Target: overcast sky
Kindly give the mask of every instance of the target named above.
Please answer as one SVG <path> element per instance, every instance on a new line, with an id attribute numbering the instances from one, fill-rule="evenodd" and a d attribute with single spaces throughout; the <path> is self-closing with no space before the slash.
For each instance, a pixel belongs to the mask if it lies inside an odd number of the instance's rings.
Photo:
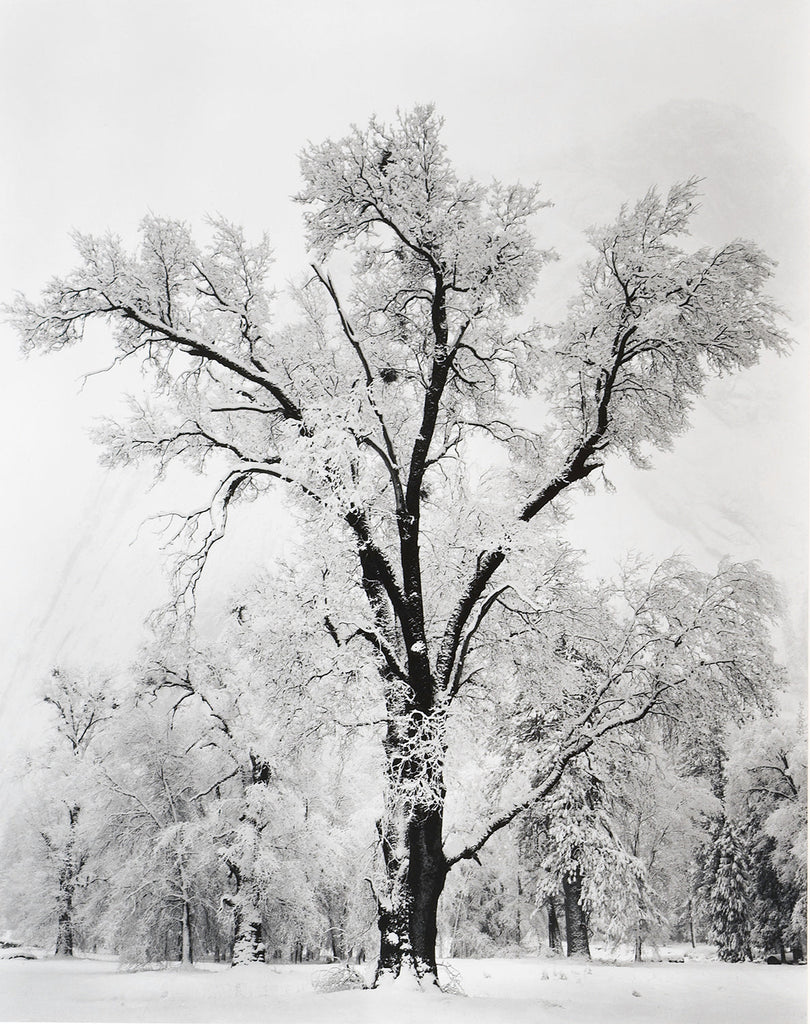
<path id="1" fill-rule="evenodd" d="M 809 6 L 804 0 L 679 0 L 549 3 L 544 0 L 363 2 L 153 2 L 0 0 L 0 136 L 2 140 L 0 298 L 8 300 L 16 288 L 36 294 L 49 276 L 71 267 L 70 231 L 114 231 L 131 238 L 146 210 L 200 223 L 206 213 L 220 212 L 257 233 L 267 229 L 278 255 L 278 285 L 306 267 L 298 210 L 289 200 L 298 188 L 297 155 L 305 142 L 343 133 L 349 124 L 432 100 L 446 119 L 446 142 L 461 172 L 484 178 L 539 180 L 556 207 L 538 221 L 543 244 L 556 246 L 563 258 L 546 276 L 536 302 L 551 318 L 571 291 L 570 273 L 582 250 L 582 230 L 647 190 L 696 173 L 706 179 L 696 242 L 751 236 L 781 261 L 773 290 L 792 318 L 798 345 L 793 355 L 711 388 L 689 434 L 645 475 L 618 464 L 609 472 L 618 492 L 582 499 L 570 535 L 606 573 L 629 546 L 658 559 L 679 549 L 706 566 L 723 554 L 759 559 L 780 578 L 790 601 L 788 651 L 797 672 L 806 620 L 808 224 Z M 12 332 L 3 324 L 0 417 L 2 663 L 0 669 L 0 717 L 21 716 L 49 666 L 58 660 L 126 663 L 138 646 L 142 616 L 166 596 L 156 536 L 137 526 L 148 515 L 178 501 L 190 503 L 204 493 L 200 480 L 144 494 L 147 475 L 102 472 L 87 433 L 94 416 L 115 411 L 119 387 L 111 377 L 95 377 L 80 391 L 80 375 L 105 364 L 104 342 L 54 357 L 20 360 Z M 278 548 L 271 508 L 236 517 L 268 559 Z M 224 564 L 248 565 L 248 551 L 238 532 L 218 553 L 210 578 L 226 578 Z"/>

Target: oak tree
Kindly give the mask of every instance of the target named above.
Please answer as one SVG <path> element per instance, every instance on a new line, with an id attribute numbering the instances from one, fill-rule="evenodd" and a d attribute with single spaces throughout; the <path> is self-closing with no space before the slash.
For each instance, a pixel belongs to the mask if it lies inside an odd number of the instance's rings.
<path id="1" fill-rule="evenodd" d="M 541 774 L 510 807 L 501 807 L 451 850 L 444 844 L 445 760 L 449 716 L 466 689 L 487 684 L 497 695 L 499 667 L 475 640 L 518 581 L 537 579 L 537 554 L 551 564 L 560 502 L 595 475 L 614 452 L 645 466 L 652 450 L 671 447 L 710 375 L 751 367 L 764 349 L 784 350 L 788 342 L 764 289 L 773 264 L 756 245 L 738 239 L 716 249 L 681 247 L 696 203 L 696 182 L 685 182 L 662 195 L 655 189 L 588 236 L 592 249 L 564 321 L 549 329 L 530 325 L 524 314 L 548 254 L 536 245 L 534 219 L 544 204 L 536 187 L 479 184 L 457 174 L 441 140 L 441 121 L 430 107 L 420 107 L 387 126 L 375 120 L 337 140 L 307 146 L 302 156 L 302 204 L 313 276 L 300 292 L 301 316 L 285 325 L 273 322 L 269 242 L 248 243 L 241 230 L 221 219 L 213 222 L 209 243 L 200 246 L 183 223 L 151 216 L 143 221 L 139 251 L 132 253 L 115 237 L 76 236 L 81 263 L 71 274 L 50 281 L 40 302 L 19 298 L 14 310 L 25 350 L 53 351 L 80 340 L 90 321 L 107 323 L 119 361 L 139 361 L 149 376 L 151 398 L 134 404 L 130 419 L 102 430 L 108 460 L 115 465 L 151 457 L 161 470 L 179 458 L 216 477 L 210 504 L 180 519 L 187 555 L 178 582 L 179 602 L 189 604 L 211 547 L 223 535 L 231 503 L 281 486 L 312 539 L 322 538 L 349 557 L 366 605 L 361 622 L 323 621 L 337 646 L 365 641 L 377 664 L 378 691 L 384 708 L 385 806 L 378 827 L 386 884 L 376 893 L 381 941 L 379 976 L 411 966 L 419 976 L 435 978 L 436 907 L 450 868 L 476 855 L 491 836 L 552 790 L 568 764 L 623 718 L 606 718 L 599 687 L 616 674 L 585 674 L 591 689 Z M 628 719 L 649 713 L 671 693 L 669 683 L 623 704 Z M 499 485 L 488 487 L 478 471 L 484 441 Z M 702 673 L 718 690 L 729 683 L 719 664 Z"/>

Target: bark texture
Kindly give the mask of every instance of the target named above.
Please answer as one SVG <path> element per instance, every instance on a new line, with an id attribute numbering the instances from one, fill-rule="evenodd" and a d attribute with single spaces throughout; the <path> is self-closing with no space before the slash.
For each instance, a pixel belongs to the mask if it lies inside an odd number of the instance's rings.
<path id="1" fill-rule="evenodd" d="M 248 912 L 237 906 L 234 910 L 234 942 L 232 958 L 232 966 L 250 963 L 265 962 L 266 958 L 265 946 L 262 940 L 262 926 L 261 915 L 255 910 Z"/>
<path id="2" fill-rule="evenodd" d="M 587 920 L 587 916 L 582 905 L 582 873 L 580 868 L 577 864 L 574 869 L 563 876 L 563 884 L 567 946 L 567 953 L 569 957 L 576 955 L 584 956 L 590 959 L 590 953 Z"/>
<path id="3" fill-rule="evenodd" d="M 76 834 L 80 810 L 78 806 L 68 807 L 69 821 L 69 831 L 59 875 L 59 889 L 57 901 L 57 939 L 55 952 L 56 956 L 74 956 L 74 897 L 77 877 L 81 868 L 81 862 L 77 855 L 77 838 Z"/>
<path id="4" fill-rule="evenodd" d="M 548 941 L 550 949 L 558 953 L 562 953 L 562 936 L 554 900 L 551 899 L 547 901 L 548 920 Z"/>
<path id="5" fill-rule="evenodd" d="M 184 897 L 182 902 L 181 917 L 181 963 L 188 965 L 193 964 L 192 923 L 192 918 L 191 909 L 188 900 Z"/>

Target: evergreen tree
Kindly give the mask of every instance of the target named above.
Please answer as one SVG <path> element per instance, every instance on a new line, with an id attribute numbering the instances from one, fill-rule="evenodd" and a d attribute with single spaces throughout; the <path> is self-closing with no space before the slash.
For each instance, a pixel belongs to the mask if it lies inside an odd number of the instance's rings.
<path id="1" fill-rule="evenodd" d="M 735 962 L 753 958 L 751 951 L 751 871 L 743 840 L 738 828 L 723 816 L 717 820 L 710 834 L 710 841 L 703 867 L 702 894 L 710 925 L 710 936 L 718 946 L 718 955 L 721 960 Z"/>

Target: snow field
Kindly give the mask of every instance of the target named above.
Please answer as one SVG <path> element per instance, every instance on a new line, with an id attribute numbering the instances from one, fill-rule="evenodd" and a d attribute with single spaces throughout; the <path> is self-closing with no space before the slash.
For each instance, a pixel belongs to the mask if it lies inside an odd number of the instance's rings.
<path id="1" fill-rule="evenodd" d="M 204 1022 L 271 1022 L 277 1024 L 521 1024 L 797 1024 L 806 1020 L 806 967 L 688 961 L 681 963 L 620 964 L 527 958 L 450 961 L 467 996 L 415 992 L 410 985 L 395 983 L 383 991 L 355 991 L 321 994 L 312 987 L 328 968 L 308 965 L 248 966 L 233 969 L 217 965 L 134 972 L 122 972 L 114 960 L 0 961 L 0 1020 L 9 1021 Z"/>

